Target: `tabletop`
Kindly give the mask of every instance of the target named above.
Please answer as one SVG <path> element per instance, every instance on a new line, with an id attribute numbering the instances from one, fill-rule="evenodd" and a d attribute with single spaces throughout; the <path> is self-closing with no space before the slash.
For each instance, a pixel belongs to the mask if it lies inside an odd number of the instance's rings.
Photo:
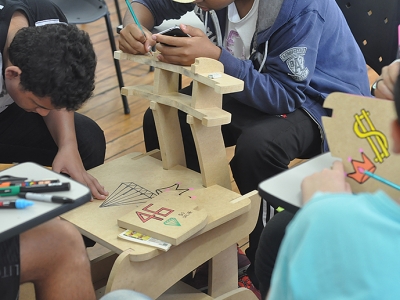
<path id="1" fill-rule="evenodd" d="M 265 180 L 259 184 L 258 190 L 260 194 L 269 204 L 275 208 L 279 207 L 279 206 L 292 212 L 296 212 L 302 205 L 301 186 L 302 180 L 306 177 L 325 168 L 330 168 L 333 162 L 342 159 L 334 157 L 328 152 L 308 160 L 305 162 L 266 180 Z"/>
<path id="2" fill-rule="evenodd" d="M 70 190 L 48 193 L 55 196 L 61 196 L 73 199 L 73 203 L 67 203 L 63 204 L 44 202 L 34 201 L 34 205 L 21 209 L 0 209 L 0 242 L 25 231 L 44 222 L 56 217 L 85 203 L 91 200 L 91 194 L 89 189 L 85 186 L 65 176 L 52 171 L 35 163 L 27 162 L 18 164 L 0 172 L 0 176 L 8 175 L 20 177 L 25 177 L 29 180 L 57 179 L 61 182 L 70 182 Z M 10 196 L 8 197 L 0 197 L 0 201 L 16 200 L 18 196 Z"/>

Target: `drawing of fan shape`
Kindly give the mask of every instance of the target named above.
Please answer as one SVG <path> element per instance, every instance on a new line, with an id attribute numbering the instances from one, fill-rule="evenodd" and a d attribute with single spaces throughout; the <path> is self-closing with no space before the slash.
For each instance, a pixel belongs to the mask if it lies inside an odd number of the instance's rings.
<path id="1" fill-rule="evenodd" d="M 138 205 L 144 203 L 150 199 L 158 195 L 132 182 L 126 182 L 120 184 L 118 188 L 101 204 L 100 207 L 117 206 L 134 204 Z"/>

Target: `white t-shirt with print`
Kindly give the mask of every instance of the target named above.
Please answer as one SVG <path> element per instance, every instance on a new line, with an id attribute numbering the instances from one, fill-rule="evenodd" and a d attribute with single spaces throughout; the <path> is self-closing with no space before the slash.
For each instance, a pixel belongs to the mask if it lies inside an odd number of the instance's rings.
<path id="1" fill-rule="evenodd" d="M 250 57 L 251 43 L 252 38 L 256 28 L 256 24 L 258 15 L 258 8 L 259 0 L 254 0 L 252 8 L 244 18 L 240 19 L 235 3 L 231 3 L 228 7 L 228 14 L 226 30 L 224 42 L 224 48 L 228 51 L 235 57 L 241 59 L 247 59 Z"/>

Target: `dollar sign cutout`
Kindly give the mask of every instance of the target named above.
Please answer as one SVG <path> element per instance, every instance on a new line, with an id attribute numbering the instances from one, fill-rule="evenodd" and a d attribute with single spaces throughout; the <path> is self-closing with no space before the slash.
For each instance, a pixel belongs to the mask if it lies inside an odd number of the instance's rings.
<path id="1" fill-rule="evenodd" d="M 358 138 L 366 139 L 370 145 L 375 155 L 374 161 L 377 162 L 382 163 L 384 158 L 389 157 L 388 146 L 388 142 L 386 136 L 381 132 L 375 129 L 374 125 L 369 117 L 370 113 L 362 109 L 360 115 L 355 114 L 355 121 L 353 129 Z"/>

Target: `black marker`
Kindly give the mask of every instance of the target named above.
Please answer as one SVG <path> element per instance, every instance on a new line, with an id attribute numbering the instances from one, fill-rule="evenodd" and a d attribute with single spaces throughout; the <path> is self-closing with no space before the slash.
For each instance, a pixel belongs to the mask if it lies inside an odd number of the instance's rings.
<path id="1" fill-rule="evenodd" d="M 16 186 L 0 187 L 0 197 L 7 196 L 11 196 L 16 195 L 20 193 L 30 192 L 37 193 L 42 193 L 60 191 L 66 191 L 70 190 L 70 184 L 69 182 L 63 183 L 59 182 L 57 183 L 41 184 L 29 186 Z"/>
<path id="2" fill-rule="evenodd" d="M 18 196 L 22 198 L 30 200 L 47 202 L 58 203 L 71 203 L 75 201 L 71 199 L 70 198 L 58 196 L 54 196 L 50 195 L 28 192 L 26 193 L 19 193 Z"/>
<path id="3" fill-rule="evenodd" d="M 70 183 L 68 182 L 60 183 L 62 182 L 55 182 L 57 183 L 42 184 L 27 186 L 20 187 L 20 192 L 25 192 L 42 193 L 58 191 L 65 191 L 70 190 Z"/>

